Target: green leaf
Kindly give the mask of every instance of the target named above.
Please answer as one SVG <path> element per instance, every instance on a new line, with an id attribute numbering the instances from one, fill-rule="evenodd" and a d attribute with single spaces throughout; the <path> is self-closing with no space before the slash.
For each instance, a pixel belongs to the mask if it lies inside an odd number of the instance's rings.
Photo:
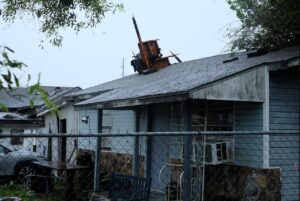
<path id="1" fill-rule="evenodd" d="M 101 23 L 106 15 L 118 11 L 123 11 L 123 4 L 119 4 L 115 3 L 111 0 L 40 0 L 6 0 L 1 2 L 1 8 L 2 14 L 0 16 L 4 22 L 13 23 L 19 18 L 21 18 L 26 15 L 32 16 L 36 16 L 40 23 L 40 32 L 44 34 L 46 40 L 55 46 L 61 46 L 62 42 L 62 38 L 58 32 L 64 29 L 69 28 L 75 30 L 77 32 L 85 28 L 92 28 Z"/>
<path id="2" fill-rule="evenodd" d="M 31 98 L 30 100 L 30 107 L 33 108 L 34 108 L 34 102 Z"/>
<path id="3" fill-rule="evenodd" d="M 8 108 L 6 107 L 7 106 L 2 103 L 0 103 L 0 111 L 8 112 Z"/>
<path id="4" fill-rule="evenodd" d="M 230 8 L 235 12 L 241 23 L 240 27 L 238 28 L 229 29 L 229 36 L 231 49 L 241 50 L 248 49 L 258 48 L 275 49 L 288 46 L 298 46 L 300 37 L 298 20 L 298 16 L 300 16 L 300 5 L 298 1 L 294 0 L 266 0 L 262 1 L 252 0 L 226 0 Z"/>
<path id="5" fill-rule="evenodd" d="M 33 85 L 28 88 L 28 92 L 31 96 L 36 89 L 38 87 L 35 85 Z"/>
<path id="6" fill-rule="evenodd" d="M 19 80 L 15 74 L 14 73 L 14 78 L 16 87 L 20 87 Z"/>
<path id="7" fill-rule="evenodd" d="M 31 78 L 31 75 L 29 73 L 27 76 L 27 82 L 30 82 Z"/>
<path id="8" fill-rule="evenodd" d="M 9 90 L 9 91 L 13 91 L 13 89 L 11 85 L 9 83 L 8 86 L 7 86 Z"/>
<path id="9" fill-rule="evenodd" d="M 4 59 L 8 60 L 9 58 L 7 53 L 6 52 L 2 52 L 2 55 Z"/>
<path id="10" fill-rule="evenodd" d="M 3 79 L 9 84 L 12 84 L 11 77 L 10 78 L 9 74 L 2 74 Z"/>

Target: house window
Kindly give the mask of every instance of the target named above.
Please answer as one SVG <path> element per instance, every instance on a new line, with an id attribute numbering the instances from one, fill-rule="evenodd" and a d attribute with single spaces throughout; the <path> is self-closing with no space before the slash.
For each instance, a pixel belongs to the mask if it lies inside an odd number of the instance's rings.
<path id="1" fill-rule="evenodd" d="M 184 130 L 184 126 L 183 109 L 181 102 L 175 102 L 171 104 L 171 131 L 182 131 Z"/>
<path id="2" fill-rule="evenodd" d="M 217 151 L 217 159 L 220 160 L 226 160 L 227 158 L 227 156 L 226 143 L 221 143 L 216 145 Z"/>
<path id="3" fill-rule="evenodd" d="M 105 133 L 110 133 L 112 128 L 113 122 L 112 111 L 108 110 L 104 110 L 103 112 L 102 127 L 102 132 Z"/>
<path id="4" fill-rule="evenodd" d="M 198 100 L 192 102 L 191 107 L 191 127 L 192 131 L 233 131 L 233 102 L 215 101 L 202 101 Z M 171 104 L 171 131 L 184 131 L 184 110 L 182 102 L 176 102 Z M 170 139 L 170 155 L 171 159 L 183 159 L 183 137 L 172 136 Z M 227 158 L 226 148 L 225 145 L 219 144 L 217 147 L 217 158 Z M 211 150 L 207 150 L 208 156 Z"/>
<path id="5" fill-rule="evenodd" d="M 231 102 L 217 101 L 194 101 L 192 104 L 192 130 L 197 131 L 232 131 L 233 129 L 233 103 Z"/>
<path id="6" fill-rule="evenodd" d="M 184 123 L 183 106 L 181 102 L 175 102 L 171 104 L 171 113 L 170 130 L 174 132 L 184 131 Z M 183 157 L 183 137 L 181 136 L 171 136 L 170 139 L 170 158 L 173 159 L 182 159 Z"/>
<path id="7" fill-rule="evenodd" d="M 22 145 L 23 143 L 23 139 L 24 141 L 23 137 L 12 137 L 11 140 L 11 145 Z M 24 132 L 24 130 L 22 129 L 12 129 L 11 132 L 11 134 L 23 134 Z"/>
<path id="8" fill-rule="evenodd" d="M 207 116 L 206 118 L 207 113 L 207 109 L 206 102 L 202 101 L 197 101 L 193 102 L 191 108 L 192 106 L 191 112 L 192 110 L 191 119 L 191 127 L 193 131 L 204 131 L 206 130 L 207 122 Z"/>
<path id="9" fill-rule="evenodd" d="M 193 131 L 233 131 L 233 102 L 215 101 L 193 101 L 192 103 L 191 126 Z M 171 131 L 184 131 L 184 117 L 182 105 L 179 101 L 171 104 Z"/>
<path id="10" fill-rule="evenodd" d="M 113 117 L 112 110 L 103 110 L 102 127 L 102 133 L 110 133 L 112 132 L 113 122 Z M 111 138 L 103 138 L 101 142 L 102 143 L 101 146 L 107 148 L 109 151 L 111 148 Z"/>

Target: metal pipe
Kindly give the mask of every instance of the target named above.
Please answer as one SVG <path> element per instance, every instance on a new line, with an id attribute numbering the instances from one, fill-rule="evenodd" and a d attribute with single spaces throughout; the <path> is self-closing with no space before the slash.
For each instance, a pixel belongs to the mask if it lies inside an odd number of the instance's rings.
<path id="1" fill-rule="evenodd" d="M 100 170 L 101 152 L 101 137 L 99 134 L 97 137 L 97 142 L 95 156 L 94 173 L 94 191 L 96 192 L 100 191 Z M 99 110 L 98 113 L 98 132 L 102 132 L 102 124 L 103 110 Z"/>
<path id="2" fill-rule="evenodd" d="M 134 147 L 133 165 L 133 176 L 138 176 L 139 164 L 139 136 L 135 136 L 134 139 L 135 139 L 134 142 L 135 142 Z M 140 108 L 138 107 L 137 106 L 135 112 L 136 116 L 135 114 L 136 120 L 136 131 L 138 132 L 140 129 Z"/>
<path id="3" fill-rule="evenodd" d="M 140 45 L 141 43 L 142 45 L 142 41 L 138 27 L 134 16 L 132 18 L 136 32 Z"/>
<path id="4" fill-rule="evenodd" d="M 206 157 L 205 159 L 206 155 L 206 137 L 204 134 L 203 143 L 203 155 L 202 160 L 203 158 L 202 163 L 203 167 L 202 174 L 202 180 L 201 195 L 201 201 L 204 201 L 204 196 L 205 180 L 205 171 Z"/>
<path id="5" fill-rule="evenodd" d="M 134 17 L 132 17 L 132 18 L 136 32 L 137 36 L 139 41 L 140 53 L 144 62 L 146 66 L 147 67 L 149 68 L 150 67 L 149 63 L 145 50 L 144 45 L 142 41 L 138 27 L 136 21 Z"/>
<path id="6" fill-rule="evenodd" d="M 65 134 L 59 133 L 53 134 L 55 133 L 45 134 L 27 134 L 23 133 L 13 134 L 2 134 L 1 133 L 0 138 L 13 137 L 35 137 L 39 138 L 56 137 L 100 137 L 98 136 L 105 137 L 120 137 L 149 136 L 186 136 L 184 135 L 200 136 L 204 135 L 211 136 L 221 136 L 242 135 L 240 136 L 247 135 L 256 135 L 260 136 L 267 135 L 273 136 L 285 134 L 288 135 L 295 135 L 299 134 L 299 131 L 201 131 L 197 132 L 193 131 L 188 132 L 184 131 L 185 132 L 128 132 L 120 133 L 122 132 L 116 133 L 105 133 L 83 134 Z"/>

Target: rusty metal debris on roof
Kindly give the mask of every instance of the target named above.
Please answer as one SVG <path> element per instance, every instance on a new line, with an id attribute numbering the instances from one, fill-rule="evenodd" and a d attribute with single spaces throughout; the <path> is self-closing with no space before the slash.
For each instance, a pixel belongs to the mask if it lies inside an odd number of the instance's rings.
<path id="1" fill-rule="evenodd" d="M 169 58 L 170 57 L 175 57 L 179 63 L 181 61 L 173 52 L 171 56 L 163 57 L 160 51 L 161 50 L 158 45 L 157 40 L 153 40 L 143 41 L 142 40 L 136 21 L 134 17 L 132 19 L 135 28 L 139 43 L 138 44 L 138 48 L 139 46 L 140 53 L 133 56 L 134 58 L 131 62 L 132 67 L 133 65 L 134 71 L 136 71 L 140 74 L 147 74 L 170 65 Z"/>

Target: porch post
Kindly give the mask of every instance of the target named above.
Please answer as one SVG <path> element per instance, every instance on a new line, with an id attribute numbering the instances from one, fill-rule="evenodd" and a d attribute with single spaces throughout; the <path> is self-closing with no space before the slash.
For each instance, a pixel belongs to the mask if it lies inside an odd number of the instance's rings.
<path id="1" fill-rule="evenodd" d="M 185 135 L 184 138 L 184 172 L 183 189 L 184 201 L 191 201 L 191 160 L 192 148 L 191 144 L 192 137 L 189 135 Z M 191 131 L 191 117 L 190 100 L 187 100 L 183 102 L 184 118 L 184 130 L 187 131 Z"/>
<path id="2" fill-rule="evenodd" d="M 264 89 L 265 95 L 265 99 L 263 105 L 263 131 L 269 131 L 269 109 L 269 95 L 270 91 L 269 86 L 269 72 L 267 67 L 266 65 L 264 69 L 265 77 L 265 91 Z M 269 135 L 263 135 L 263 168 L 269 168 L 270 158 L 270 150 L 269 152 L 270 142 Z"/>
<path id="3" fill-rule="evenodd" d="M 135 136 L 134 139 L 134 148 L 133 165 L 133 176 L 139 176 L 138 173 L 139 173 L 138 169 L 139 171 L 139 136 Z M 139 132 L 140 130 L 140 108 L 141 107 L 137 106 L 135 112 L 136 110 L 135 114 L 136 118 L 136 132 Z"/>
<path id="4" fill-rule="evenodd" d="M 146 165 L 146 178 L 151 177 L 151 169 L 152 151 L 152 138 L 151 136 L 147 136 L 146 139 L 146 161 L 145 159 Z M 147 110 L 147 119 L 148 123 L 147 124 L 147 130 L 148 132 L 152 132 L 153 131 L 152 126 L 152 106 L 150 105 L 148 105 Z"/>
<path id="5" fill-rule="evenodd" d="M 95 155 L 94 173 L 94 190 L 95 192 L 100 191 L 100 165 L 101 147 L 101 137 L 99 136 L 98 135 L 97 140 Z M 98 133 L 102 133 L 102 126 L 103 110 L 101 109 L 99 110 L 98 111 Z"/>

